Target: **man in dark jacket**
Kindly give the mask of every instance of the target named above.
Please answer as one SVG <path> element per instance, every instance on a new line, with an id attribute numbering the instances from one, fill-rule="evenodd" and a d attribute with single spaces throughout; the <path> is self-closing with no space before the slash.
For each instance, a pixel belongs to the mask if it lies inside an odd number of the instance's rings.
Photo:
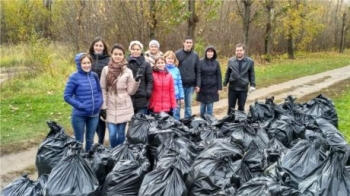
<path id="1" fill-rule="evenodd" d="M 228 91 L 226 87 L 228 83 L 229 85 L 228 102 L 229 106 L 227 114 L 230 114 L 235 108 L 236 103 L 238 100 L 238 110 L 243 111 L 246 101 L 248 93 L 248 88 L 250 93 L 255 90 L 255 82 L 254 61 L 250 58 L 244 55 L 244 45 L 240 43 L 236 45 L 235 57 L 229 59 L 227 69 L 225 75 L 224 83 L 223 84 L 225 88 L 224 90 Z"/>
<path id="2" fill-rule="evenodd" d="M 179 68 L 181 76 L 184 91 L 185 113 L 185 118 L 189 117 L 193 114 L 191 109 L 192 105 L 192 96 L 194 92 L 194 91 L 199 92 L 200 88 L 199 89 L 201 82 L 201 77 L 199 63 L 199 58 L 198 54 L 194 51 L 193 50 L 193 39 L 190 37 L 185 37 L 183 44 L 183 49 L 176 51 L 175 55 L 179 62 L 178 68 Z"/>

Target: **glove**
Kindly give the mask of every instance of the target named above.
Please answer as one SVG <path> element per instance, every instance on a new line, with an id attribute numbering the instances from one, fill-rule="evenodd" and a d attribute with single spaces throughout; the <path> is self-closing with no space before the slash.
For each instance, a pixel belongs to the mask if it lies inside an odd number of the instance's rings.
<path id="1" fill-rule="evenodd" d="M 254 87 L 250 87 L 249 89 L 249 93 L 250 93 L 256 90 L 256 88 Z"/>
<path id="2" fill-rule="evenodd" d="M 105 121 L 107 114 L 106 113 L 106 109 L 101 109 L 100 111 L 100 115 Z"/>
<path id="3" fill-rule="evenodd" d="M 138 82 L 139 82 L 142 76 L 143 76 L 142 72 L 144 71 L 142 69 L 138 69 L 135 77 L 135 81 Z"/>

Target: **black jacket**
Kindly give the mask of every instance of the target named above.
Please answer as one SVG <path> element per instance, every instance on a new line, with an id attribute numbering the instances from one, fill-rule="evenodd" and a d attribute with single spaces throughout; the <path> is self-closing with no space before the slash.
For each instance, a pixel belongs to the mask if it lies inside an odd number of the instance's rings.
<path id="1" fill-rule="evenodd" d="M 196 100 L 200 102 L 206 103 L 210 103 L 215 102 L 219 100 L 219 97 L 218 90 L 222 90 L 222 78 L 220 65 L 218 61 L 217 60 L 216 61 L 217 55 L 215 48 L 211 46 L 207 47 L 204 54 L 205 58 L 204 58 L 199 61 L 199 65 L 201 70 L 201 81 L 200 90 L 197 96 Z M 214 54 L 213 58 L 209 59 L 207 58 L 206 54 L 208 50 L 209 49 L 210 49 L 214 50 Z"/>
<path id="2" fill-rule="evenodd" d="M 128 60 L 128 68 L 132 70 L 134 78 L 135 77 L 136 77 L 137 72 L 140 68 L 142 71 L 143 76 L 141 78 L 140 84 L 138 89 L 136 93 L 135 94 L 131 96 L 134 108 L 139 108 L 148 107 L 149 103 L 149 99 L 151 95 L 153 87 L 153 82 L 152 69 L 149 63 L 144 60 L 146 59 L 142 56 L 138 57 L 138 58 L 134 59 L 130 57 L 126 60 Z"/>
<path id="3" fill-rule="evenodd" d="M 255 78 L 254 65 L 254 61 L 250 58 L 246 56 L 243 59 L 241 71 L 239 71 L 239 69 L 238 60 L 234 57 L 228 60 L 228 66 L 225 74 L 225 78 L 223 84 L 225 87 L 229 82 L 229 87 L 231 90 L 240 91 L 248 91 L 248 85 L 255 87 Z"/>
<path id="4" fill-rule="evenodd" d="M 103 67 L 107 65 L 110 59 L 111 58 L 107 55 L 101 54 L 98 55 L 92 54 L 89 55 L 91 56 L 93 60 L 92 65 L 92 71 L 97 73 L 100 79 L 101 75 L 101 74 Z"/>
<path id="5" fill-rule="evenodd" d="M 198 55 L 195 51 L 191 50 L 190 52 L 184 51 L 182 48 L 175 53 L 178 60 L 179 60 L 179 64 L 178 67 L 180 71 L 183 87 L 193 87 L 197 86 L 199 87 L 201 83 L 201 79 L 200 68 L 198 64 L 199 63 L 199 59 Z"/>

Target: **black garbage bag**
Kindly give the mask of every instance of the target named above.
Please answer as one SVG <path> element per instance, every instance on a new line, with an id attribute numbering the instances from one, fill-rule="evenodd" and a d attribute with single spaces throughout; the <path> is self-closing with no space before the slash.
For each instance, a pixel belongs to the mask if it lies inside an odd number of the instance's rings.
<path id="1" fill-rule="evenodd" d="M 36 182 L 29 179 L 27 175 L 23 175 L 23 176 L 15 180 L 5 187 L 1 192 L 0 196 L 42 196 L 42 189 L 41 184 Z"/>
<path id="2" fill-rule="evenodd" d="M 94 144 L 93 146 L 88 153 L 84 154 L 84 158 L 90 166 L 95 173 L 101 187 L 103 186 L 106 177 L 108 173 L 112 170 L 114 165 L 114 161 L 111 157 L 110 150 L 106 149 L 102 144 Z"/>
<path id="3" fill-rule="evenodd" d="M 316 168 L 316 170 L 308 175 L 306 178 L 299 183 L 299 191 L 306 195 L 329 196 L 338 195 L 336 196 L 345 195 L 350 195 L 350 175 L 346 170 L 345 165 L 348 155 L 348 154 L 343 152 L 336 149 L 331 148 L 329 156 L 327 158 L 323 163 L 323 164 Z"/>
<path id="4" fill-rule="evenodd" d="M 195 115 L 192 115 L 192 116 L 185 118 L 180 119 L 179 121 L 185 125 L 185 126 L 190 127 L 191 127 L 191 122 L 195 119 Z"/>
<path id="5" fill-rule="evenodd" d="M 121 160 L 116 163 L 112 171 L 108 175 L 105 182 L 101 195 L 106 196 L 118 196 L 137 195 L 144 177 L 150 168 L 150 163 L 146 158 L 142 158 L 138 160 Z"/>
<path id="6" fill-rule="evenodd" d="M 218 121 L 218 119 L 214 116 L 206 113 L 202 116 L 200 117 L 205 120 L 205 121 L 211 125 L 214 123 L 217 123 Z"/>
<path id="7" fill-rule="evenodd" d="M 89 165 L 84 159 L 81 155 L 81 145 L 76 145 L 70 147 L 66 155 L 62 159 L 56 167 L 54 167 L 43 190 L 44 196 L 99 196 L 99 183 L 97 178 L 94 172 Z"/>
<path id="8" fill-rule="evenodd" d="M 157 123 L 157 127 L 158 129 L 162 129 L 162 130 L 170 128 L 174 126 L 175 126 L 175 121 L 176 121 L 173 117 L 168 114 L 164 112 L 161 112 L 156 114 L 155 113 L 154 118 Z"/>
<path id="9" fill-rule="evenodd" d="M 298 138 L 299 138 L 303 135 L 305 130 L 305 126 L 290 118 L 285 118 L 281 120 L 278 119 L 273 121 L 270 126 L 267 132 L 270 139 L 274 137 L 278 139 L 279 141 L 283 143 L 284 146 L 289 147 L 291 142 Z"/>
<path id="10" fill-rule="evenodd" d="M 281 158 L 280 165 L 282 169 L 290 178 L 291 182 L 291 186 L 296 187 L 298 183 L 307 177 L 315 170 L 325 161 L 327 157 L 326 150 L 321 141 L 315 140 L 312 142 L 306 140 L 298 139 L 293 142 L 291 149 L 286 152 Z"/>
<path id="11" fill-rule="evenodd" d="M 316 127 L 318 127 L 326 143 L 331 147 L 341 151 L 345 151 L 350 152 L 350 147 L 349 145 L 343 136 L 333 124 L 332 124 L 327 120 L 323 118 L 316 117 L 315 119 L 314 117 L 314 123 Z"/>
<path id="12" fill-rule="evenodd" d="M 180 171 L 176 168 L 171 167 L 173 168 L 161 169 L 157 169 L 150 172 L 145 176 L 141 185 L 141 187 L 139 191 L 139 196 L 187 196 L 188 194 L 187 188 L 185 184 L 182 176 Z"/>
<path id="13" fill-rule="evenodd" d="M 220 190 L 214 193 L 210 194 L 210 196 L 232 196 L 236 195 L 238 188 L 234 185 L 232 185 L 228 187 L 223 189 L 224 190 Z"/>
<path id="14" fill-rule="evenodd" d="M 271 106 L 271 105 L 265 103 L 261 103 L 257 101 L 253 104 L 255 105 L 250 105 L 249 109 L 248 118 L 251 119 L 252 122 L 261 122 L 262 127 L 269 127 L 270 122 L 274 119 L 274 114 L 275 114 L 273 109 Z M 274 97 L 269 98 L 271 99 L 274 100 Z"/>
<path id="15" fill-rule="evenodd" d="M 239 123 L 225 123 L 225 125 L 221 128 L 221 132 L 226 136 L 231 136 L 235 141 L 240 143 L 247 151 L 249 147 L 249 146 L 252 141 L 254 141 L 257 146 L 261 149 L 264 149 L 268 147 L 268 143 L 269 141 L 268 136 L 265 130 L 258 125 L 260 124 L 254 123 L 249 123 L 246 121 Z"/>
<path id="16" fill-rule="evenodd" d="M 194 161 L 190 156 L 189 154 L 182 154 L 178 152 L 169 152 L 169 153 L 160 157 L 159 156 L 159 160 L 157 163 L 156 169 L 168 169 L 172 167 L 179 169 L 183 175 L 188 174 L 188 173 L 191 169 L 191 167 Z"/>
<path id="17" fill-rule="evenodd" d="M 111 153 L 111 157 L 114 161 L 114 163 L 118 162 L 120 160 L 137 160 L 137 158 L 142 157 L 147 157 L 147 154 L 146 145 L 140 144 L 129 144 L 128 141 L 124 141 L 124 143 L 113 148 Z"/>
<path id="18" fill-rule="evenodd" d="M 221 119 L 220 119 L 216 122 L 212 123 L 212 125 L 217 126 L 219 128 L 221 128 L 224 123 L 238 123 L 243 121 L 247 121 L 248 117 L 247 114 L 242 111 L 237 110 L 233 110 L 231 113 L 225 116 Z"/>
<path id="19" fill-rule="evenodd" d="M 308 114 L 317 117 L 321 117 L 327 120 L 328 121 L 337 128 L 338 128 L 338 118 L 336 110 L 334 104 L 331 99 L 327 98 L 321 94 L 315 98 L 304 104 L 302 109 L 305 114 Z"/>
<path id="20" fill-rule="evenodd" d="M 155 123 L 154 119 L 144 114 L 136 113 L 132 118 L 129 124 L 129 128 L 126 135 L 128 143 L 133 144 L 148 144 L 148 142 L 149 128 L 152 126 L 157 126 Z"/>
<path id="21" fill-rule="evenodd" d="M 158 154 L 157 158 L 162 157 L 172 152 L 177 152 L 177 153 L 185 155 L 189 155 L 190 159 L 193 160 L 197 157 L 198 153 L 195 144 L 190 140 L 185 137 L 181 136 L 178 135 L 173 133 L 165 142 L 158 147 Z"/>
<path id="22" fill-rule="evenodd" d="M 207 124 L 200 124 L 200 125 L 192 130 L 191 140 L 196 143 L 198 143 L 202 141 L 205 141 L 209 142 L 214 139 L 225 137 L 225 136 L 221 131 L 220 129 L 214 126 Z"/>
<path id="23" fill-rule="evenodd" d="M 189 190 L 189 196 L 206 195 L 215 194 L 213 193 L 219 192 L 233 185 L 233 181 L 238 178 L 235 174 L 239 166 L 241 161 L 234 161 L 234 157 L 230 156 L 225 157 L 218 152 L 218 154 L 214 155 L 210 158 L 198 158 L 194 163 L 190 172 L 187 177 L 186 184 Z"/>
<path id="24" fill-rule="evenodd" d="M 274 137 L 269 141 L 268 148 L 266 149 L 264 149 L 265 165 L 269 166 L 274 163 L 280 160 L 281 157 L 283 153 L 286 153 L 288 149 L 277 139 Z"/>
<path id="25" fill-rule="evenodd" d="M 43 174 L 50 174 L 52 168 L 56 166 L 62 158 L 70 145 L 73 145 L 78 142 L 74 139 L 66 134 L 64 130 L 60 125 L 53 121 L 48 121 L 47 124 L 50 129 L 49 133 L 41 144 L 38 149 L 36 157 L 36 165 L 38 172 L 39 178 Z"/>
<path id="26" fill-rule="evenodd" d="M 291 187 L 283 185 L 281 183 L 270 177 L 269 177 L 261 176 L 263 177 L 258 177 L 251 180 L 243 184 L 238 190 L 237 196 L 301 196 L 301 194 L 296 190 Z"/>

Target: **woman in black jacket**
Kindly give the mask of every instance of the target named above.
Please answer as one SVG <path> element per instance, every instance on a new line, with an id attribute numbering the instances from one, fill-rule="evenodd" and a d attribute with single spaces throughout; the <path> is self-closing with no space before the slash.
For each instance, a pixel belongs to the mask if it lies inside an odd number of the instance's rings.
<path id="1" fill-rule="evenodd" d="M 89 49 L 89 53 L 93 60 L 92 65 L 92 71 L 97 73 L 100 80 L 102 70 L 108 63 L 110 59 L 110 55 L 109 55 L 107 46 L 104 41 L 101 37 L 96 37 L 92 42 Z M 100 111 L 100 115 L 98 125 L 96 132 L 98 136 L 98 143 L 103 145 L 104 141 L 106 127 L 106 123 L 100 118 L 105 118 L 105 114 L 102 114 Z"/>
<path id="2" fill-rule="evenodd" d="M 204 58 L 199 61 L 199 65 L 201 72 L 201 82 L 200 91 L 198 92 L 196 100 L 200 102 L 200 115 L 202 116 L 205 114 L 213 115 L 213 103 L 219 101 L 219 94 L 222 89 L 222 81 L 221 70 L 219 62 L 216 60 L 217 56 L 216 49 L 212 46 L 208 46 L 205 51 Z"/>
<path id="3" fill-rule="evenodd" d="M 135 80 L 140 82 L 139 88 L 135 94 L 131 96 L 133 104 L 134 109 L 134 113 L 141 113 L 146 114 L 148 113 L 149 99 L 150 99 L 153 87 L 153 82 L 152 69 L 150 64 L 145 59 L 142 53 L 143 49 L 143 44 L 138 41 L 131 41 L 129 47 L 130 55 L 128 59 L 127 58 L 128 64 L 128 68 L 132 70 Z"/>

